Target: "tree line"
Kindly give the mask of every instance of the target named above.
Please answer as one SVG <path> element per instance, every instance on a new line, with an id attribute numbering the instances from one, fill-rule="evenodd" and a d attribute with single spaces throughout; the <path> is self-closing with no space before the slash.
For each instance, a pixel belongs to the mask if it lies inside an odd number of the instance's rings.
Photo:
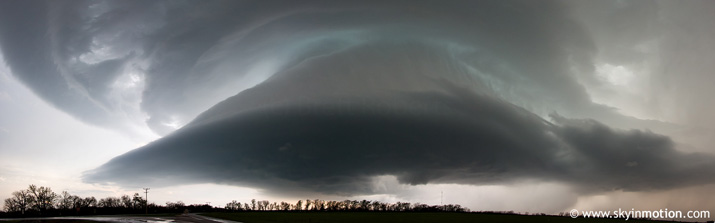
<path id="1" fill-rule="evenodd" d="M 404 211 L 411 212 L 469 212 L 469 210 L 457 204 L 437 205 L 429 205 L 417 203 L 413 204 L 405 202 L 387 203 L 378 201 L 360 200 L 328 201 L 317 199 L 300 200 L 295 203 L 281 202 L 272 202 L 265 200 L 258 201 L 253 198 L 250 202 L 242 203 L 235 200 L 226 204 L 224 208 L 216 208 L 206 204 L 198 204 L 186 205 L 182 201 L 172 202 L 166 202 L 166 205 L 158 205 L 154 203 L 148 203 L 146 199 L 136 192 L 133 196 L 125 195 L 118 197 L 109 197 L 98 199 L 92 196 L 82 197 L 63 191 L 59 194 L 54 192 L 51 188 L 32 184 L 26 189 L 13 192 L 11 197 L 4 200 L 4 212 L 0 212 L 0 217 L 51 216 L 110 214 L 136 214 L 148 212 L 153 213 L 209 212 L 214 211 L 226 211 L 230 212 L 243 211 L 379 211 L 400 212 Z"/>
<path id="2" fill-rule="evenodd" d="M 49 216 L 66 215 L 108 213 L 138 213 L 143 210 L 147 204 L 146 200 L 137 193 L 132 196 L 124 195 L 120 197 L 112 197 L 102 198 L 98 200 L 92 196 L 83 198 L 64 191 L 58 194 L 54 192 L 50 187 L 38 186 L 32 184 L 26 189 L 13 192 L 11 197 L 4 200 L 4 208 L 8 215 Z M 152 203 L 148 206 L 156 205 Z"/>
<path id="3" fill-rule="evenodd" d="M 226 204 L 224 209 L 228 211 L 370 211 L 393 212 L 469 212 L 470 210 L 457 204 L 437 205 L 430 205 L 418 203 L 412 204 L 408 202 L 387 203 L 378 201 L 362 200 L 327 201 L 318 199 L 310 200 L 311 199 L 299 200 L 294 204 L 285 202 L 271 202 L 266 200 L 258 201 L 252 199 L 250 203 L 242 203 L 234 200 Z"/>

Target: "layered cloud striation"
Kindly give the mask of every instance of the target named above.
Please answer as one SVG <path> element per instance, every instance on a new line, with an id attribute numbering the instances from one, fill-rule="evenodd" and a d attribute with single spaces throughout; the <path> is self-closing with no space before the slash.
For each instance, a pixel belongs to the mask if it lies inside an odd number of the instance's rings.
<path id="1" fill-rule="evenodd" d="M 620 190 L 653 190 L 712 183 L 715 158 L 709 154 L 683 152 L 669 136 L 638 128 L 668 129 L 675 125 L 621 115 L 617 109 L 593 102 L 591 92 L 606 98 L 633 80 L 615 75 L 631 72 L 606 56 L 625 49 L 604 44 L 617 41 L 592 32 L 597 20 L 582 21 L 594 14 L 580 6 L 593 4 L 551 1 L 359 1 L 199 1 L 75 1 L 69 4 L 46 1 L 0 2 L 0 47 L 11 73 L 50 104 L 84 122 L 130 133 L 145 127 L 165 137 L 117 157 L 84 175 L 85 182 L 100 183 L 171 185 L 207 182 L 247 186 L 277 192 L 314 192 L 334 194 L 377 194 L 371 182 L 376 176 L 393 175 L 403 184 L 455 183 L 476 185 L 505 184 L 530 180 L 565 183 L 585 192 Z M 629 8 L 617 2 L 595 4 L 616 11 Z M 617 89 L 603 80 L 616 80 Z"/>

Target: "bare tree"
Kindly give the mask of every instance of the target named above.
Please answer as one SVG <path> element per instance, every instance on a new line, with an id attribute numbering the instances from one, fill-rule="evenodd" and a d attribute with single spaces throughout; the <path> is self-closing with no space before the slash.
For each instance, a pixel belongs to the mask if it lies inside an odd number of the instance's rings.
<path id="1" fill-rule="evenodd" d="M 70 198 L 72 204 L 70 208 L 73 209 L 81 208 L 83 206 L 84 200 L 78 196 L 75 195 L 71 195 Z"/>
<path id="2" fill-rule="evenodd" d="M 28 192 L 32 194 L 35 200 L 34 204 L 34 208 L 40 211 L 47 210 L 51 209 L 54 205 L 54 200 L 58 197 L 56 193 L 52 192 L 52 190 L 48 187 L 41 186 L 39 187 L 33 184 L 28 187 Z"/>
<path id="3" fill-rule="evenodd" d="M 270 202 L 267 200 L 263 200 L 258 202 L 259 204 L 259 210 L 260 210 L 264 211 L 268 209 Z"/>
<path id="4" fill-rule="evenodd" d="M 282 211 L 286 211 L 290 210 L 290 206 L 291 206 L 289 203 L 285 202 L 282 201 L 280 204 L 280 208 Z"/>
<path id="5" fill-rule="evenodd" d="M 67 192 L 68 191 L 63 191 L 60 195 L 58 199 L 57 206 L 58 209 L 65 210 L 71 209 L 73 204 L 72 195 Z"/>
<path id="6" fill-rule="evenodd" d="M 234 211 L 242 209 L 241 203 L 236 201 L 237 200 L 230 201 L 232 202 L 227 203 L 225 208 L 229 210 L 233 210 Z M 168 205 L 167 206 L 168 208 Z"/>
<path id="7" fill-rule="evenodd" d="M 371 206 L 372 211 L 378 211 L 380 210 L 380 206 L 381 206 L 379 201 L 373 201 L 371 205 Z"/>
<path id="8" fill-rule="evenodd" d="M 298 200 L 295 207 L 295 210 L 299 211 L 302 210 L 302 200 Z"/>
<path id="9" fill-rule="evenodd" d="M 19 211 L 24 215 L 26 210 L 29 210 L 34 204 L 34 198 L 31 193 L 26 190 L 19 190 L 21 191 L 16 191 L 11 194 L 14 196 L 5 200 L 5 207 L 6 211 L 10 212 Z"/>
<path id="10" fill-rule="evenodd" d="M 133 208 L 133 206 L 131 198 L 127 195 L 122 195 L 120 199 L 121 201 L 122 206 L 125 208 Z"/>
<path id="11" fill-rule="evenodd" d="M 305 202 L 305 206 L 304 210 L 308 211 L 310 207 L 311 203 L 311 200 L 310 199 L 306 199 Z"/>
<path id="12" fill-rule="evenodd" d="M 319 199 L 315 199 L 313 205 L 314 203 L 314 206 L 313 210 L 317 210 L 322 211 L 325 209 L 324 206 L 325 202 L 324 201 Z"/>
<path id="13" fill-rule="evenodd" d="M 98 207 L 113 208 L 117 208 L 122 206 L 122 202 L 121 202 L 120 198 L 114 197 L 106 197 L 108 198 L 103 198 L 99 200 L 98 205 Z"/>
<path id="14" fill-rule="evenodd" d="M 355 210 L 359 209 L 359 201 L 355 200 L 351 201 L 350 202 L 351 210 Z"/>
<path id="15" fill-rule="evenodd" d="M 349 210 L 352 208 L 350 207 L 351 201 L 349 200 L 343 200 L 345 201 L 341 202 L 341 206 L 340 204 L 342 210 Z"/>
<path id="16" fill-rule="evenodd" d="M 91 196 L 89 197 L 85 197 L 83 200 L 82 207 L 85 208 L 96 207 L 97 205 L 97 201 L 95 197 Z"/>
<path id="17" fill-rule="evenodd" d="M 139 193 L 135 193 L 132 198 L 133 206 L 136 209 L 143 209 L 146 204 L 146 200 L 139 195 Z"/>
<path id="18" fill-rule="evenodd" d="M 5 211 L 10 212 L 15 212 L 20 211 L 19 205 L 18 204 L 18 200 L 12 198 L 8 198 L 4 200 L 4 203 Z M 24 215 L 24 210 L 23 213 Z"/>
<path id="19" fill-rule="evenodd" d="M 358 209 L 362 211 L 366 211 L 369 210 L 370 203 L 371 202 L 367 200 L 363 200 L 359 202 L 359 207 Z"/>

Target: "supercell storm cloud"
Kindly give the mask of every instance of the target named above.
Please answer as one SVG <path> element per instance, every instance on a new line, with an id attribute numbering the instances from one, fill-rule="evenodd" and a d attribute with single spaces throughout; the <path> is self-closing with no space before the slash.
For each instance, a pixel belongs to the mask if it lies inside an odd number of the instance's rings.
<path id="1" fill-rule="evenodd" d="M 713 102 L 685 103 L 678 99 L 702 97 L 678 92 L 651 102 L 648 106 L 675 105 L 693 113 L 684 120 L 669 120 L 683 125 L 625 115 L 611 105 L 594 101 L 612 94 L 629 81 L 599 74 L 625 65 L 651 71 L 652 90 L 663 85 L 663 69 L 638 52 L 668 48 L 685 37 L 660 33 L 659 38 L 649 39 L 647 30 L 610 31 L 623 37 L 619 39 L 588 28 L 596 23 L 657 19 L 669 13 L 634 12 L 620 19 L 632 3 L 657 11 L 664 3 L 640 1 L 625 3 L 608 2 L 496 1 L 188 1 L 75 1 L 71 2 L 13 1 L 0 8 L 0 48 L 13 74 L 43 99 L 76 118 L 95 125 L 131 132 L 135 125 L 145 125 L 164 137 L 113 159 L 83 175 L 84 182 L 135 185 L 139 182 L 165 186 L 209 182 L 279 191 L 316 192 L 330 194 L 375 194 L 371 181 L 376 176 L 393 175 L 403 184 L 451 183 L 472 185 L 507 184 L 527 180 L 564 183 L 584 192 L 659 190 L 714 183 L 715 157 L 701 150 L 686 150 L 672 138 L 703 113 L 697 108 L 708 108 Z M 706 91 L 709 77 L 702 72 L 713 64 L 692 62 L 675 63 L 665 55 L 657 59 L 698 81 L 673 81 L 673 85 Z M 595 14 L 591 7 L 610 12 L 609 21 L 590 19 Z M 658 26 L 677 27 L 664 21 Z M 624 64 L 612 62 L 618 56 Z M 700 121 L 714 123 L 710 117 Z"/>

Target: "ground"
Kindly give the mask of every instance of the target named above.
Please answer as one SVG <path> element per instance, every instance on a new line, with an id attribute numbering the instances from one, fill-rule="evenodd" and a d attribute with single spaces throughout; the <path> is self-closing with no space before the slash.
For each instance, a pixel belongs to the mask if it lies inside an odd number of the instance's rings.
<path id="1" fill-rule="evenodd" d="M 495 223 L 516 222 L 528 222 L 569 223 L 573 222 L 592 223 L 600 222 L 611 223 L 664 223 L 670 221 L 637 220 L 631 219 L 627 221 L 623 219 L 591 219 L 549 216 L 535 216 L 479 213 L 430 213 L 408 212 L 245 212 L 223 213 L 213 213 L 172 215 L 131 215 L 97 216 L 60 217 L 13 219 L 0 219 L 0 223 L 92 223 L 96 222 L 105 223 L 110 222 L 133 223 L 231 223 L 239 222 L 248 223 L 376 223 L 386 222 L 393 223 L 433 223 L 446 222 L 450 223 L 483 222 Z"/>
<path id="2" fill-rule="evenodd" d="M 627 222 L 623 219 L 588 219 L 580 218 L 574 219 L 570 217 L 544 216 L 509 215 L 501 214 L 465 213 L 417 213 L 395 212 L 236 212 L 234 213 L 210 213 L 202 214 L 207 216 L 241 222 L 248 223 L 331 223 L 335 222 L 344 223 L 378 223 L 383 222 L 398 223 L 402 222 L 407 223 L 430 223 L 445 222 L 454 223 L 467 222 L 471 223 L 476 222 L 488 222 L 492 223 L 507 222 L 535 222 L 564 223 L 579 222 L 590 223 L 588 222 L 622 223 Z M 629 219 L 627 223 L 657 222 L 662 223 L 667 221 L 655 221 L 637 220 Z"/>

